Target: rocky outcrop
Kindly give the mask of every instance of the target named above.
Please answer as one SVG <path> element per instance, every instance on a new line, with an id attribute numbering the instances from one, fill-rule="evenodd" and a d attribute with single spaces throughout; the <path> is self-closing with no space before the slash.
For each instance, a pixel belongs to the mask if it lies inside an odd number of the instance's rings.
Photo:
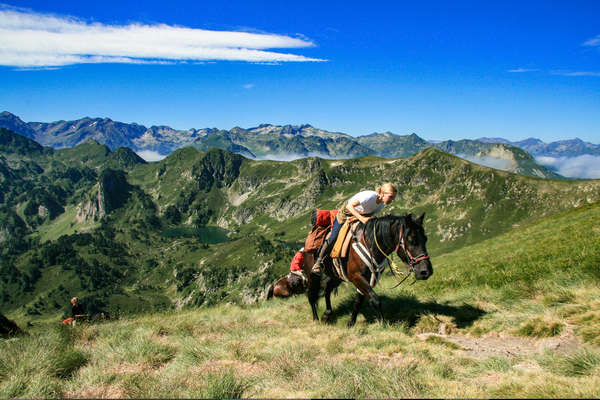
<path id="1" fill-rule="evenodd" d="M 76 218 L 77 222 L 84 222 L 100 220 L 112 211 L 121 207 L 127 200 L 131 191 L 131 187 L 128 183 L 124 172 L 120 171 L 107 169 L 102 172 L 99 179 L 87 201 L 80 203 L 77 208 Z"/>
<path id="2" fill-rule="evenodd" d="M 104 211 L 104 201 L 102 193 L 98 190 L 99 184 L 95 186 L 96 191 L 96 195 L 89 199 L 85 202 L 80 203 L 77 207 L 76 215 L 75 220 L 79 223 L 94 221 L 100 220 L 106 215 Z"/>

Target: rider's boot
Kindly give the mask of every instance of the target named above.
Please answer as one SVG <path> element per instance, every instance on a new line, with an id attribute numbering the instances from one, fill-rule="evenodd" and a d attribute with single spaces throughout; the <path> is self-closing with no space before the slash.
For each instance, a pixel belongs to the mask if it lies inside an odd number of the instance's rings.
<path id="1" fill-rule="evenodd" d="M 326 240 L 324 244 L 323 244 L 321 248 L 318 256 L 310 272 L 316 275 L 320 275 L 322 272 L 322 265 L 323 261 L 326 256 L 331 250 L 333 246 L 332 245 L 333 241 L 331 242 L 330 242 Z"/>

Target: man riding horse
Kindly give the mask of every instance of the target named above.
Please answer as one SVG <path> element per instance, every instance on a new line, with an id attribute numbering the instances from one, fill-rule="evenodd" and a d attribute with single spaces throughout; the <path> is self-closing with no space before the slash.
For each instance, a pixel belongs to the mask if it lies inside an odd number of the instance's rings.
<path id="1" fill-rule="evenodd" d="M 372 215 L 376 214 L 382 210 L 384 206 L 390 204 L 395 198 L 397 191 L 395 187 L 392 183 L 385 183 L 374 191 L 370 190 L 362 191 L 351 197 L 340 209 L 335 220 L 329 237 L 322 246 L 311 272 L 317 275 L 321 275 L 323 261 L 326 256 L 331 252 L 339 233 L 341 226 L 350 218 L 354 217 L 365 225 Z"/>

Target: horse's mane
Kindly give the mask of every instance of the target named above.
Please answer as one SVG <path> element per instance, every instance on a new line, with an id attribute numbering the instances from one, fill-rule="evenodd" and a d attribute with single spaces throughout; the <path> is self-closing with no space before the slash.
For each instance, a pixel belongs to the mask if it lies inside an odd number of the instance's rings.
<path id="1" fill-rule="evenodd" d="M 391 237 L 390 236 L 390 226 L 396 222 L 405 223 L 409 215 L 398 216 L 392 215 L 386 215 L 386 216 L 371 218 L 364 226 L 365 236 L 369 238 L 368 240 L 374 245 L 373 234 L 373 228 L 375 225 L 375 231 L 377 235 L 377 240 L 380 245 L 386 244 L 389 246 L 396 239 Z"/>

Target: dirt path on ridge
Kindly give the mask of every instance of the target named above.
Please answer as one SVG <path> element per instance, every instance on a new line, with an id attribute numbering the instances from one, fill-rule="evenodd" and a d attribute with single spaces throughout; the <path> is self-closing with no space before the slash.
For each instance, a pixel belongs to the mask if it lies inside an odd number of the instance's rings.
<path id="1" fill-rule="evenodd" d="M 571 328 L 567 327 L 563 333 L 559 336 L 547 338 L 531 338 L 515 336 L 503 333 L 492 333 L 478 337 L 460 334 L 424 333 L 415 336 L 422 340 L 426 340 L 432 336 L 439 337 L 458 346 L 458 351 L 466 356 L 478 359 L 484 359 L 494 356 L 498 356 L 506 358 L 511 358 L 536 354 L 541 354 L 548 350 L 564 353 L 569 353 L 579 348 L 581 343 L 574 334 Z"/>

